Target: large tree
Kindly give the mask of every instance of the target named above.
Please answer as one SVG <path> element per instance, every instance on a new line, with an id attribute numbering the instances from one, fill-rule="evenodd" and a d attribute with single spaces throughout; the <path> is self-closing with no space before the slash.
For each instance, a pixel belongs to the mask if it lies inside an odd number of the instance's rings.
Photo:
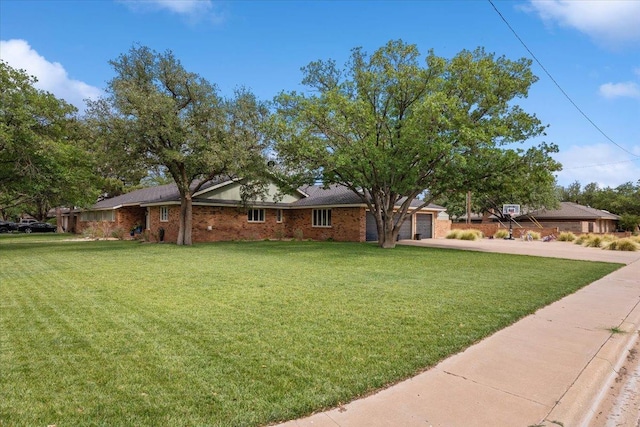
<path id="1" fill-rule="evenodd" d="M 0 212 L 26 212 L 44 221 L 49 208 L 63 205 L 72 206 L 85 204 L 95 199 L 92 163 L 85 146 L 81 123 L 77 120 L 75 107 L 49 93 L 35 88 L 35 78 L 0 61 L 0 149 Z"/>
<path id="2" fill-rule="evenodd" d="M 472 184 L 478 192 L 495 177 L 505 172 L 498 168 L 507 144 L 522 142 L 542 134 L 545 128 L 535 116 L 525 112 L 514 103 L 514 99 L 527 96 L 529 88 L 536 80 L 526 59 L 514 61 L 487 53 L 482 49 L 461 52 L 449 61 L 430 52 L 422 65 L 417 47 L 400 41 L 392 41 L 370 55 L 359 48 L 354 49 L 350 59 L 343 69 L 339 69 L 334 61 L 316 61 L 303 68 L 303 83 L 314 91 L 308 94 L 282 93 L 276 99 L 277 112 L 274 124 L 278 152 L 284 163 L 298 170 L 305 169 L 311 178 L 321 178 L 325 184 L 339 184 L 350 188 L 368 207 L 376 219 L 380 247 L 394 248 L 399 230 L 407 215 L 425 206 L 443 194 L 465 192 Z M 427 194 L 420 206 L 410 206 L 421 194 Z M 520 151 L 513 151 L 514 156 L 525 155 Z M 539 155 L 546 155 L 544 146 Z"/>
<path id="3" fill-rule="evenodd" d="M 122 137 L 110 142 L 134 161 L 152 170 L 165 170 L 177 185 L 181 203 L 177 245 L 188 245 L 192 244 L 192 196 L 203 186 L 218 176 L 249 177 L 263 166 L 264 139 L 261 130 L 261 124 L 269 111 L 248 90 L 237 90 L 233 99 L 225 99 L 218 95 L 217 88 L 198 75 L 187 71 L 170 51 L 159 53 L 143 46 L 136 46 L 110 63 L 117 74 L 108 84 L 107 97 L 91 106 L 89 114 L 94 125 L 101 123 L 104 129 L 109 128 Z"/>

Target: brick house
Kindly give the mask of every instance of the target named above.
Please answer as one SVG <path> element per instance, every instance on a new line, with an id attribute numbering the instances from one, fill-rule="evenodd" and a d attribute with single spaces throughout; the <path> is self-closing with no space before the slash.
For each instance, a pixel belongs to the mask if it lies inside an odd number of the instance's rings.
<path id="1" fill-rule="evenodd" d="M 560 231 L 579 233 L 608 233 L 615 232 L 618 228 L 618 222 L 621 217 L 604 210 L 595 209 L 590 207 L 571 202 L 560 202 L 560 209 L 542 209 L 525 214 L 520 216 L 515 219 L 519 224 L 526 228 L 536 229 L 536 222 L 546 228 L 556 228 Z M 535 219 L 535 223 L 531 218 Z"/>
<path id="2" fill-rule="evenodd" d="M 378 240 L 375 221 L 360 198 L 346 187 L 335 186 L 325 189 L 319 186 L 309 186 L 298 189 L 294 194 L 279 195 L 276 185 L 270 185 L 265 200 L 254 201 L 248 206 L 241 204 L 241 183 L 230 180 L 209 183 L 193 196 L 192 237 L 194 242 L 226 241 L 231 240 L 257 240 L 279 238 L 300 238 L 318 240 L 352 241 L 359 242 Z M 179 194 L 174 183 L 135 191 L 98 202 L 91 209 L 79 211 L 74 231 L 81 233 L 89 227 L 100 228 L 106 236 L 115 230 L 129 234 L 135 227 L 145 231 L 150 240 L 159 240 L 162 228 L 164 240 L 169 242 L 177 240 L 180 208 Z M 406 220 L 400 232 L 400 239 L 444 237 L 450 229 L 450 222 L 444 207 L 430 205 L 413 214 Z M 414 200 L 414 206 L 418 206 L 420 202 Z"/>

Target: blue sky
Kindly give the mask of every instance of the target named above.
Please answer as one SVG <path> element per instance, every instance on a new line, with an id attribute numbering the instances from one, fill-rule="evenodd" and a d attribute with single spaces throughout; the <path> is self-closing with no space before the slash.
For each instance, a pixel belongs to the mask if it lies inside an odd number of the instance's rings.
<path id="1" fill-rule="evenodd" d="M 640 0 L 525 0 L 409 1 L 219 1 L 167 0 L 131 1 L 0 0 L 0 59 L 39 78 L 38 86 L 83 109 L 83 99 L 99 97 L 114 73 L 108 62 L 138 43 L 159 51 L 172 50 L 185 68 L 216 84 L 223 95 L 231 95 L 235 87 L 247 86 L 262 100 L 271 100 L 279 91 L 301 90 L 301 67 L 316 59 L 334 59 L 342 65 L 353 47 L 361 46 L 370 53 L 393 38 L 416 44 L 424 55 L 431 48 L 438 56 L 451 57 L 461 50 L 483 46 L 487 51 L 513 59 L 535 55 L 533 70 L 540 79 L 532 88 L 527 99 L 517 101 L 529 112 L 537 115 L 549 128 L 544 140 L 558 144 L 561 150 L 555 157 L 565 168 L 557 176 L 559 185 L 598 183 L 602 187 L 640 181 Z M 500 16 L 500 13 L 526 45 L 522 44 Z"/>

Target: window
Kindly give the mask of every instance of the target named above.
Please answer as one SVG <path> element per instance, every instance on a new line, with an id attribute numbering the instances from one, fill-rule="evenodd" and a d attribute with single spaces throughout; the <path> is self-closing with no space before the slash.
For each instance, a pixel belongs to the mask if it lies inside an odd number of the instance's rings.
<path id="1" fill-rule="evenodd" d="M 277 209 L 276 212 L 276 222 L 278 223 L 282 223 L 283 219 L 283 213 L 282 209 Z"/>
<path id="2" fill-rule="evenodd" d="M 169 210 L 168 206 L 161 206 L 160 209 L 160 221 L 163 222 L 168 222 L 169 220 Z"/>
<path id="3" fill-rule="evenodd" d="M 313 209 L 312 214 L 312 227 L 331 227 L 331 209 Z"/>
<path id="4" fill-rule="evenodd" d="M 265 214 L 265 210 L 263 209 L 249 209 L 248 212 L 248 222 L 264 222 Z"/>
<path id="5" fill-rule="evenodd" d="M 105 211 L 85 211 L 81 213 L 80 217 L 80 221 L 92 222 L 103 221 L 115 221 L 115 215 L 113 210 L 109 210 Z"/>

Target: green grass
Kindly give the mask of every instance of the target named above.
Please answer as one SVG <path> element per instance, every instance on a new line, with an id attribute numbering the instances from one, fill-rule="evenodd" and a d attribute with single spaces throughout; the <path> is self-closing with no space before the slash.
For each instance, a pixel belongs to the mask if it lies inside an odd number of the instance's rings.
<path id="1" fill-rule="evenodd" d="M 64 242 L 64 236 L 2 236 L 0 243 L 0 426 L 155 426 L 162 425 L 257 426 L 301 416 L 323 408 L 335 406 L 412 375 L 621 266 L 613 264 L 403 246 L 388 251 L 369 244 L 299 242 L 251 242 L 204 244 L 188 247 L 119 241 Z"/>

